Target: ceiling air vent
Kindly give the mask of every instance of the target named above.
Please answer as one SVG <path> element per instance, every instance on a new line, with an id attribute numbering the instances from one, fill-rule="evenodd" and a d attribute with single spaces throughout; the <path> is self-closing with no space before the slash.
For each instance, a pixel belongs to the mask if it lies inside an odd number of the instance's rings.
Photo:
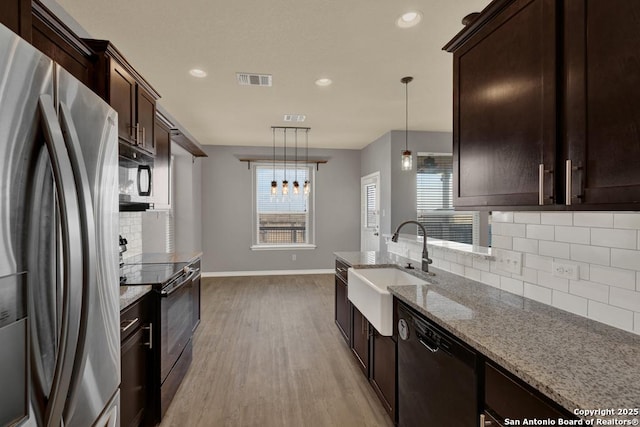
<path id="1" fill-rule="evenodd" d="M 239 73 L 237 73 L 237 80 L 240 85 L 263 86 L 268 86 L 268 87 L 272 86 L 272 75 L 266 74 Z"/>
<path id="2" fill-rule="evenodd" d="M 306 118 L 306 116 L 302 114 L 285 114 L 283 120 L 286 122 L 304 122 Z"/>

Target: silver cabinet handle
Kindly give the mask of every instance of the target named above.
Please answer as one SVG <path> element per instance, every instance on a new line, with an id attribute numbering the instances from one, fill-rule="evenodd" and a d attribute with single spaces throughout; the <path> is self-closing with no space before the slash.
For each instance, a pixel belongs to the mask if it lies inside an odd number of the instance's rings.
<path id="1" fill-rule="evenodd" d="M 143 327 L 144 330 L 148 330 L 149 332 L 149 341 L 146 343 L 143 344 L 148 346 L 150 350 L 153 349 L 153 324 L 151 323 L 150 322 L 148 327 Z"/>
<path id="2" fill-rule="evenodd" d="M 135 128 L 135 137 L 134 139 L 135 145 L 140 145 L 139 139 L 140 133 L 140 124 L 138 123 L 136 123 Z"/>
<path id="3" fill-rule="evenodd" d="M 145 127 L 142 127 L 142 138 L 141 145 L 145 146 L 146 144 L 146 136 Z"/>
<path id="4" fill-rule="evenodd" d="M 566 162 L 565 185 L 565 205 L 570 206 L 572 202 L 571 198 L 572 196 L 572 160 L 568 159 Z"/>
<path id="5" fill-rule="evenodd" d="M 81 318 L 85 261 L 82 246 L 76 242 L 84 242 L 82 230 L 82 222 L 73 165 L 66 146 L 60 125 L 57 120 L 53 99 L 49 94 L 40 95 L 39 104 L 46 145 L 50 157 L 61 218 L 64 279 L 63 305 L 61 324 L 61 334 L 55 364 L 53 381 L 45 416 L 45 426 L 60 426 L 72 378 L 75 354 L 78 346 Z"/>
<path id="6" fill-rule="evenodd" d="M 121 333 L 123 333 L 125 332 L 133 326 L 139 321 L 139 318 L 136 317 L 135 319 L 126 321 L 121 323 Z M 122 323 L 126 323 L 126 326 L 122 327 Z"/>
<path id="7" fill-rule="evenodd" d="M 538 199 L 539 205 L 544 205 L 544 164 L 540 163 L 542 164 L 539 164 L 539 201 Z"/>

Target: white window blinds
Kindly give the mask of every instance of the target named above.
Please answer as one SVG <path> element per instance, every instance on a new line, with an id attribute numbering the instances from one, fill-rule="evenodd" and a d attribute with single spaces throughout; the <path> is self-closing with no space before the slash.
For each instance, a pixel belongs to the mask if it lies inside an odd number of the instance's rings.
<path id="1" fill-rule="evenodd" d="M 310 168 L 306 166 L 293 167 L 293 165 L 287 165 L 286 172 L 286 178 L 289 182 L 289 195 L 283 196 L 281 192 L 282 182 L 285 178 L 285 170 L 284 165 L 275 165 L 275 179 L 278 184 L 278 194 L 274 196 L 271 192 L 271 183 L 274 178 L 274 165 L 255 165 L 255 188 L 256 206 L 255 243 L 259 245 L 283 245 L 310 244 L 312 235 L 311 230 L 311 205 L 308 197 L 303 194 L 303 183 L 310 175 Z M 296 178 L 300 184 L 299 194 L 293 194 L 293 183 Z"/>
<path id="2" fill-rule="evenodd" d="M 472 244 L 477 240 L 477 221 L 473 221 L 477 215 L 473 212 L 457 212 L 453 210 L 452 199 L 452 186 L 453 160 L 451 155 L 426 155 L 418 154 L 417 161 L 417 220 L 424 225 L 427 231 L 428 237 Z"/>

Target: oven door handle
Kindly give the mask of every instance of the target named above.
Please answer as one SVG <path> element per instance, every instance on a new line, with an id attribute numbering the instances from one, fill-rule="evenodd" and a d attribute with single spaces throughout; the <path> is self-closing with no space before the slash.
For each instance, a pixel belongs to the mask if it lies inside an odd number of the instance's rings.
<path id="1" fill-rule="evenodd" d="M 180 289 L 187 283 L 192 281 L 194 277 L 198 272 L 200 270 L 196 269 L 192 269 L 183 281 L 182 279 L 179 285 L 175 286 L 168 290 L 164 290 L 160 291 L 160 296 L 164 298 L 169 296 Z"/>

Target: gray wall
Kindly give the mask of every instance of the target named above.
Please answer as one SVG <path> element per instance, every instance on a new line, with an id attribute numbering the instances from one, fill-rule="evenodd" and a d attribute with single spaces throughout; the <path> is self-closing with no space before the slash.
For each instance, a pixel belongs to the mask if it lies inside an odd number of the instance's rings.
<path id="1" fill-rule="evenodd" d="M 175 232 L 175 252 L 181 252 L 202 251 L 202 175 L 201 158 L 195 158 L 176 144 L 172 144 L 173 166 L 173 197 L 172 205 L 174 210 Z"/>
<path id="2" fill-rule="evenodd" d="M 452 153 L 452 132 L 444 132 L 410 131 L 408 135 L 409 147 L 413 154 L 414 158 L 413 162 L 414 166 L 411 172 L 402 171 L 400 159 L 405 146 L 405 131 L 389 131 L 361 150 L 361 177 L 379 170 L 381 182 L 380 189 L 381 197 L 380 201 L 381 219 L 380 229 L 381 233 L 381 250 L 383 246 L 383 234 L 391 234 L 398 224 L 405 220 L 416 218 L 416 156 L 418 152 Z M 416 233 L 418 229 L 413 227 L 401 230 L 407 234 Z"/>
<path id="3" fill-rule="evenodd" d="M 328 164 L 321 164 L 315 175 L 315 200 L 316 250 L 251 250 L 253 229 L 252 216 L 252 171 L 247 168 L 247 163 L 237 160 L 243 156 L 262 156 L 267 159 L 272 156 L 272 148 L 266 147 L 205 146 L 204 150 L 210 156 L 202 160 L 202 172 L 203 272 L 213 272 L 332 269 L 334 264 L 333 252 L 359 250 L 359 234 L 360 150 L 335 150 L 309 149 L 309 157 L 328 158 Z M 294 253 L 297 260 L 291 260 Z"/>

